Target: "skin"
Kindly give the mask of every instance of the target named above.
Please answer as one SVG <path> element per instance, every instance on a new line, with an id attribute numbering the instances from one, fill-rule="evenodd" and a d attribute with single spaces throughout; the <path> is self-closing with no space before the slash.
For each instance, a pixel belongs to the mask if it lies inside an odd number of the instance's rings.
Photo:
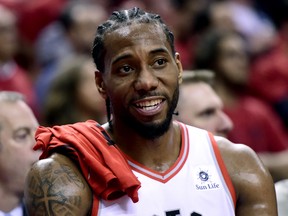
<path id="1" fill-rule="evenodd" d="M 30 108 L 22 101 L 18 101 L 15 103 L 0 101 L 0 123 L 1 127 L 0 132 L 0 197 L 1 197 L 6 199 L 1 199 L 0 206 L 0 211 L 8 212 L 18 206 L 23 196 L 25 178 L 29 170 L 34 162 L 37 161 L 40 154 L 32 150 L 33 145 L 35 144 L 34 135 L 35 131 L 38 126 L 38 123 Z"/>
<path id="2" fill-rule="evenodd" d="M 77 215 L 81 216 L 87 215 L 90 209 L 92 198 L 92 194 L 88 185 L 76 166 L 66 157 L 59 154 L 54 154 L 50 159 L 41 160 L 31 169 L 27 179 L 28 184 L 25 190 L 25 203 L 28 209 L 29 215 Z"/>
<path id="3" fill-rule="evenodd" d="M 228 132 L 233 128 L 233 124 L 231 120 L 223 111 L 223 104 L 220 98 L 215 92 L 210 85 L 204 82 L 189 82 L 181 85 L 180 94 L 177 110 L 179 114 L 178 116 L 175 116 L 175 119 L 189 125 L 192 125 L 209 131 L 216 135 L 222 136 L 226 137 Z M 205 100 L 202 99 L 205 98 Z"/>
<path id="4" fill-rule="evenodd" d="M 148 167 L 159 172 L 163 172 L 173 165 L 179 154 L 181 141 L 180 129 L 177 123 L 170 122 L 168 130 L 162 135 L 154 139 L 148 139 L 139 134 L 135 128 L 124 121 L 123 117 L 133 118 L 141 124 L 148 125 L 161 123 L 165 121 L 172 96 L 181 80 L 182 69 L 179 54 L 173 54 L 164 34 L 159 27 L 149 24 L 133 24 L 128 27 L 124 27 L 106 35 L 105 44 L 107 51 L 105 58 L 105 70 L 103 75 L 96 70 L 96 84 L 103 98 L 110 98 L 113 109 L 113 133 L 107 129 L 107 124 L 103 126 L 108 130 L 109 134 L 116 142 L 119 148 L 135 160 Z M 232 145 L 228 140 L 221 138 L 217 142 L 236 190 L 237 196 L 237 204 L 236 213 L 241 216 L 266 215 L 277 215 L 274 187 L 271 177 L 254 152 L 249 148 L 243 145 Z M 35 211 L 41 215 L 52 215 L 53 210 L 49 204 L 56 201 L 57 197 L 49 197 L 50 188 L 42 187 L 40 182 L 51 181 L 49 175 L 53 175 L 63 163 L 68 166 L 71 174 L 64 177 L 65 183 L 65 187 L 57 187 L 62 196 L 71 195 L 70 191 L 73 191 L 73 196 L 79 197 L 81 209 L 77 208 L 70 215 L 85 215 L 91 206 L 91 192 L 76 186 L 74 180 L 84 182 L 76 167 L 65 157 L 57 155 L 36 164 L 29 174 L 29 179 L 37 178 L 38 182 L 32 186 L 32 181 L 27 186 L 26 200 L 32 200 L 41 194 L 43 200 L 49 201 L 43 208 L 39 209 L 30 202 L 28 204 L 29 211 L 34 215 Z M 136 103 L 153 103 L 157 100 L 150 110 L 137 108 Z M 62 202 L 61 206 L 69 208 L 71 204 Z M 151 93 L 157 93 L 157 96 L 151 96 Z M 57 215 L 64 215 L 64 213 L 57 212 Z M 158 98 L 162 100 L 159 104 Z M 130 134 L 124 137 L 123 134 Z M 71 175 L 73 171 L 75 175 Z"/>

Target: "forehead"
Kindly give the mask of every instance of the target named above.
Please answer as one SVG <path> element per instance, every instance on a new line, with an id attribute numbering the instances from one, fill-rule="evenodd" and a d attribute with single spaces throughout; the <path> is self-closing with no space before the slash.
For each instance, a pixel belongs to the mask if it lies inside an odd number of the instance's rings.
<path id="1" fill-rule="evenodd" d="M 220 42 L 219 44 L 220 48 L 225 49 L 233 49 L 233 48 L 237 49 L 241 48 L 239 49 L 244 49 L 245 43 L 243 39 L 240 36 L 232 34 L 228 36 L 223 38 Z"/>
<path id="2" fill-rule="evenodd" d="M 192 109 L 196 112 L 200 111 L 209 107 L 220 108 L 222 103 L 218 95 L 217 95 L 209 84 L 202 82 L 198 82 L 200 83 L 195 83 L 183 85 L 181 88 L 181 92 L 183 99 L 183 101 L 187 101 L 185 102 L 190 104 L 188 106 L 186 103 L 187 107 L 192 107 Z"/>
<path id="3" fill-rule="evenodd" d="M 166 37 L 160 25 L 156 23 L 142 23 L 132 22 L 132 23 L 125 25 L 127 26 L 122 26 L 119 28 L 106 34 L 106 41 L 110 39 L 123 42 L 125 41 L 127 42 L 132 40 L 132 39 L 136 40 L 147 39 L 151 39 L 164 42 L 166 41 Z M 112 42 L 114 41 L 110 41 L 108 42 Z"/>
<path id="4" fill-rule="evenodd" d="M 37 127 L 38 123 L 31 110 L 24 102 L 20 101 L 19 101 L 15 103 L 5 102 L 1 102 L 0 105 L 0 121 L 2 122 L 10 128 L 15 129 L 19 127 L 27 126 L 32 127 Z"/>
<path id="5" fill-rule="evenodd" d="M 133 24 L 122 27 L 111 32 L 106 33 L 104 42 L 106 50 L 106 57 L 112 59 L 113 57 L 123 53 L 137 48 L 139 49 L 150 48 L 148 49 L 158 48 L 162 48 L 172 53 L 170 46 L 164 33 L 162 28 L 158 25 L 154 23 L 131 23 Z"/>

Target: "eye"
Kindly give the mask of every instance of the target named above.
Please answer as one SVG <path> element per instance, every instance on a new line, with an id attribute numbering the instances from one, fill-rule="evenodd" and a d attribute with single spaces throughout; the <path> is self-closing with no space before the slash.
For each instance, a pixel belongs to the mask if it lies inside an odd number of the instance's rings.
<path id="1" fill-rule="evenodd" d="M 216 110 L 212 108 L 208 108 L 210 109 L 207 109 L 202 112 L 201 112 L 200 116 L 207 118 L 211 117 L 212 116 L 216 113 Z"/>
<path id="2" fill-rule="evenodd" d="M 22 143 L 26 142 L 29 138 L 30 134 L 30 130 L 26 129 L 22 129 L 18 131 L 14 134 L 14 140 L 17 142 Z"/>
<path id="3" fill-rule="evenodd" d="M 155 61 L 153 66 L 156 68 L 161 68 L 165 66 L 167 62 L 167 60 L 162 58 L 158 59 Z"/>
<path id="4" fill-rule="evenodd" d="M 128 65 L 125 65 L 123 66 L 118 70 L 122 73 L 130 73 L 134 71 L 134 69 Z"/>

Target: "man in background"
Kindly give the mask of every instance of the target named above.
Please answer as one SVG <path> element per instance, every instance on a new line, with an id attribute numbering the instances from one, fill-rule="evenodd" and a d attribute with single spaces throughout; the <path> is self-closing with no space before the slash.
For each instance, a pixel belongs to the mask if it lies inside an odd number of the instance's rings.
<path id="1" fill-rule="evenodd" d="M 25 178 L 28 171 L 32 165 L 39 157 L 39 153 L 31 149 L 35 143 L 34 134 L 37 127 L 38 123 L 30 107 L 24 102 L 22 94 L 8 91 L 0 91 L 0 195 L 1 199 L 0 206 L 0 215 L 22 216 L 26 215 L 22 202 Z"/>
<path id="2" fill-rule="evenodd" d="M 179 101 L 176 110 L 175 120 L 177 120 L 189 125 L 195 126 L 209 131 L 216 135 L 218 135 L 226 137 L 228 132 L 233 128 L 233 124 L 231 120 L 223 111 L 223 104 L 221 99 L 216 93 L 212 87 L 214 78 L 214 72 L 207 70 L 195 70 L 191 71 L 183 71 L 183 81 L 180 87 L 180 92 Z"/>

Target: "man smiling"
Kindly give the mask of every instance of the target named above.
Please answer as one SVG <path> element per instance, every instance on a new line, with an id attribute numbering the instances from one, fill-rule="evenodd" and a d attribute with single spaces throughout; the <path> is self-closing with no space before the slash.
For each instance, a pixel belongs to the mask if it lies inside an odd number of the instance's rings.
<path id="1" fill-rule="evenodd" d="M 36 133 L 37 144 L 34 149 L 42 148 L 43 152 L 41 159 L 32 169 L 28 175 L 25 196 L 26 204 L 31 215 L 143 215 L 199 215 L 212 215 L 216 216 L 231 215 L 277 215 L 275 193 L 271 176 L 251 149 L 241 144 L 235 145 L 223 138 L 215 137 L 206 131 L 177 122 L 172 121 L 173 112 L 177 104 L 182 73 L 182 67 L 179 54 L 174 49 L 174 37 L 158 15 L 147 13 L 137 8 L 129 10 L 117 11 L 104 23 L 98 27 L 94 42 L 92 55 L 97 68 L 95 75 L 96 86 L 107 103 L 108 124 L 100 125 L 93 121 L 82 122 L 71 125 L 56 126 L 52 128 L 40 127 Z"/>

